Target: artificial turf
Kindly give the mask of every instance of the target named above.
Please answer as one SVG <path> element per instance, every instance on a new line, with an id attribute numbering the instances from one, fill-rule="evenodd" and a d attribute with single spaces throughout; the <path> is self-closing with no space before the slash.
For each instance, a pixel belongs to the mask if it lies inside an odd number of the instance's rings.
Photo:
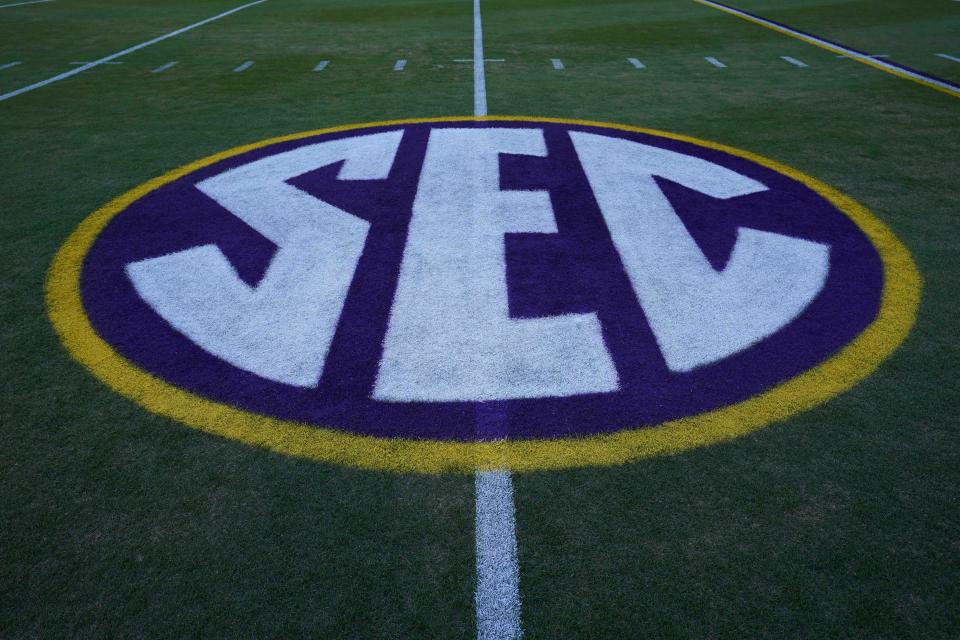
<path id="1" fill-rule="evenodd" d="M 57 248 L 81 220 L 105 201 L 165 171 L 227 148 L 277 135 L 353 122 L 471 114 L 473 92 L 472 53 L 472 3 L 273 0 L 69 79 L 0 103 L 0 274 L 0 350 L 4 355 L 0 411 L 0 637 L 473 637 L 474 479 L 465 475 L 405 475 L 358 470 L 289 458 L 204 434 L 146 411 L 98 382 L 64 352 L 47 319 L 42 298 L 46 270 Z M 515 482 L 523 627 L 528 638 L 648 637 L 653 638 L 772 637 L 951 638 L 959 633 L 955 602 L 960 601 L 958 387 L 957 155 L 960 148 L 958 100 L 691 2 L 484 1 L 485 55 L 506 60 L 486 65 L 489 113 L 592 119 L 669 130 L 743 148 L 791 165 L 853 196 L 888 224 L 913 254 L 925 281 L 918 324 L 900 350 L 864 383 L 819 408 L 731 443 L 621 466 L 518 474 Z M 0 10 L 0 62 L 24 60 L 0 74 L 0 94 L 236 6 L 232 1 L 59 1 Z M 744 0 L 740 8 L 955 81 L 960 67 L 934 53 L 959 54 L 960 4 L 948 2 Z M 785 54 L 810 64 L 801 70 L 779 59 Z M 172 59 L 180 64 L 158 75 L 149 72 Z M 715 56 L 729 65 L 716 70 L 703 57 Z M 256 63 L 242 74 L 231 71 L 246 59 Z M 648 65 L 639 71 L 625 61 L 629 55 Z M 400 57 L 409 61 L 402 73 L 391 70 Z"/>

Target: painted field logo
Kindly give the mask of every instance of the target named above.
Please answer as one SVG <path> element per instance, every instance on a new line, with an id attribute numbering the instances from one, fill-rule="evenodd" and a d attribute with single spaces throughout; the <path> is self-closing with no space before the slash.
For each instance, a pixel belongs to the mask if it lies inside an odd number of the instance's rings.
<path id="1" fill-rule="evenodd" d="M 524 118 L 486 118 L 403 121 L 325 130 L 268 141 L 202 160 L 137 188 L 89 217 L 62 248 L 51 270 L 47 293 L 51 317 L 69 350 L 105 382 L 148 408 L 206 430 L 294 455 L 370 467 L 430 471 L 507 467 L 519 470 L 626 461 L 728 439 L 815 405 L 868 376 L 907 334 L 915 316 L 920 280 L 907 252 L 879 221 L 847 197 L 789 168 L 740 151 L 671 134 L 597 123 Z"/>

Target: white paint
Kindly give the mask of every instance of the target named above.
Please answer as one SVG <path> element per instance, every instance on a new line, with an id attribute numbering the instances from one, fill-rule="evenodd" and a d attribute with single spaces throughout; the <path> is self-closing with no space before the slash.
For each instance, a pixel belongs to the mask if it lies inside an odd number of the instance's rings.
<path id="1" fill-rule="evenodd" d="M 474 36 L 473 45 L 474 99 L 474 115 L 479 116 L 487 116 L 487 103 L 485 79 L 485 66 L 481 12 L 480 7 L 480 0 L 474 0 Z"/>
<path id="2" fill-rule="evenodd" d="M 178 64 L 178 61 L 171 61 L 152 70 L 152 73 L 161 73 L 169 69 Z"/>
<path id="3" fill-rule="evenodd" d="M 380 401 L 465 401 L 568 396 L 617 390 L 618 376 L 603 339 L 600 324 L 595 312 L 520 319 L 510 317 L 506 282 L 505 233 L 558 233 L 548 191 L 501 191 L 499 169 L 500 153 L 546 157 L 547 151 L 541 129 L 494 128 L 472 129 L 445 128 L 432 130 L 416 197 L 374 395 Z"/>
<path id="4" fill-rule="evenodd" d="M 254 61 L 249 60 L 244 62 L 232 70 L 236 73 L 242 72 L 248 69 L 254 65 Z"/>
<path id="5" fill-rule="evenodd" d="M 26 0 L 28 1 L 14 3 L 10 4 L 0 5 L 0 9 L 26 5 L 42 3 L 51 2 L 55 0 Z"/>
<path id="6" fill-rule="evenodd" d="M 3 70 L 17 66 L 23 63 L 21 62 L 23 61 L 14 61 L 12 62 L 0 65 L 0 70 Z"/>
<path id="7" fill-rule="evenodd" d="M 85 65 L 90 64 L 90 62 L 84 61 L 72 61 L 67 64 L 74 65 Z M 109 62 L 102 63 L 109 65 L 118 65 L 123 64 L 123 62 L 117 61 L 113 61 Z"/>
<path id="8" fill-rule="evenodd" d="M 520 621 L 519 572 L 515 524 L 515 510 L 511 472 L 507 470 L 479 472 L 475 475 L 476 509 L 477 588 L 475 594 L 475 602 L 477 622 L 477 639 L 482 640 L 510 640 L 522 637 Z"/>
<path id="9" fill-rule="evenodd" d="M 406 68 L 407 60 L 405 59 L 398 59 L 395 63 L 393 70 L 396 71 L 402 71 Z"/>
<path id="10" fill-rule="evenodd" d="M 709 63 L 714 66 L 718 68 L 726 68 L 727 65 L 720 61 L 714 57 L 705 57 L 704 59 Z"/>
<path id="11" fill-rule="evenodd" d="M 802 61 L 796 58 L 789 56 L 781 56 L 781 59 L 793 65 L 798 67 L 805 68 L 809 66 L 809 65 Z"/>
<path id="12" fill-rule="evenodd" d="M 330 61 L 328 60 L 321 60 L 313 69 L 314 72 L 318 72 L 322 71 L 328 66 Z"/>
<path id="13" fill-rule="evenodd" d="M 636 58 L 626 58 L 630 64 L 637 69 L 645 69 L 646 67 L 641 61 Z"/>
<path id="14" fill-rule="evenodd" d="M 767 191 L 766 185 L 706 160 L 623 139 L 581 132 L 570 132 L 572 140 L 633 287 L 670 370 L 682 373 L 736 354 L 777 331 L 798 316 L 822 290 L 829 268 L 829 246 L 779 234 L 741 227 L 726 267 L 718 272 L 710 264 L 653 178 L 657 175 L 714 198 L 727 199 Z"/>
<path id="15" fill-rule="evenodd" d="M 7 93 L 0 95 L 0 102 L 76 75 L 90 69 L 170 38 L 177 36 L 194 29 L 238 12 L 250 7 L 260 4 L 268 0 L 255 0 L 255 1 L 221 13 L 206 19 L 150 40 L 128 48 L 77 68 L 57 75 L 47 79 Z"/>
<path id="16" fill-rule="evenodd" d="M 944 89 L 955 94 L 959 89 L 956 85 L 923 74 L 876 58 L 888 57 L 886 55 L 874 56 L 863 54 L 839 45 L 773 22 L 734 8 L 709 0 L 695 0 L 700 3 L 763 25 L 780 32 L 785 33 L 825 49 L 865 62 L 889 72 Z"/>
<path id="17" fill-rule="evenodd" d="M 937 53 L 936 56 L 945 59 L 955 62 L 960 63 L 960 58 L 950 55 L 943 53 Z M 954 0 L 956 1 L 960 1 L 960 0 Z"/>
<path id="18" fill-rule="evenodd" d="M 403 134 L 403 130 L 317 143 L 258 160 L 220 174 L 196 184 L 198 189 L 279 247 L 261 282 L 253 288 L 242 281 L 217 245 L 209 244 L 130 264 L 126 270 L 139 295 L 165 320 L 204 350 L 244 370 L 271 380 L 304 388 L 317 385 L 370 224 L 287 183 L 289 179 L 341 160 L 345 161 L 337 178 L 349 180 L 386 179 Z"/>
<path id="19" fill-rule="evenodd" d="M 475 538 L 477 581 L 475 593 L 475 606 L 478 640 L 517 640 L 522 637 L 520 612 L 519 569 L 515 523 L 515 505 L 511 470 L 505 469 L 494 471 L 479 471 L 475 473 L 476 540 Z M 474 116 L 486 116 L 488 107 L 486 91 L 481 10 L 480 0 L 474 0 Z"/>
<path id="20" fill-rule="evenodd" d="M 553 69 L 558 70 L 562 70 L 565 68 L 563 63 L 562 60 L 558 59 L 551 59 L 551 61 Z"/>

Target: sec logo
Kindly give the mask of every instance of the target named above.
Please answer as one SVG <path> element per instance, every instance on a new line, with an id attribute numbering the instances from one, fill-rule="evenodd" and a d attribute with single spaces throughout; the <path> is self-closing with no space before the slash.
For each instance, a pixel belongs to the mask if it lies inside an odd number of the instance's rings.
<path id="1" fill-rule="evenodd" d="M 723 441 L 810 408 L 868 376 L 905 338 L 915 318 L 921 281 L 908 252 L 883 225 L 853 200 L 788 167 L 745 152 L 673 134 L 609 124 L 536 118 L 501 117 L 395 121 L 308 132 L 234 149 L 173 171 L 115 200 L 85 220 L 60 250 L 49 273 L 47 299 L 51 320 L 70 352 L 104 382 L 147 408 L 207 431 L 292 455 L 373 468 L 432 472 L 507 467 L 516 470 L 616 463 Z"/>

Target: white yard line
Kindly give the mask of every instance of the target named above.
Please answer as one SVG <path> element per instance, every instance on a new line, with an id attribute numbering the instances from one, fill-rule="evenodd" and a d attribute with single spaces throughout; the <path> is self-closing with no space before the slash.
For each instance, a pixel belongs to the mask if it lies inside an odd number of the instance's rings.
<path id="1" fill-rule="evenodd" d="M 564 70 L 565 68 L 564 64 L 563 64 L 562 60 L 558 59 L 551 59 L 551 63 L 553 67 L 553 69 L 558 70 Z"/>
<path id="2" fill-rule="evenodd" d="M 720 68 L 725 68 L 728 66 L 716 58 L 708 56 L 704 58 L 706 61 L 715 67 Z"/>
<path id="3" fill-rule="evenodd" d="M 83 65 L 92 64 L 88 61 L 71 61 L 67 64 L 72 65 Z M 101 64 L 116 65 L 124 64 L 119 61 L 108 61 Z"/>
<path id="4" fill-rule="evenodd" d="M 254 61 L 249 60 L 244 62 L 232 70 L 236 73 L 245 71 L 254 65 Z"/>
<path id="5" fill-rule="evenodd" d="M 627 58 L 628 62 L 633 66 L 638 69 L 645 69 L 646 67 L 641 61 L 636 58 Z"/>
<path id="6" fill-rule="evenodd" d="M 168 39 L 205 25 L 243 10 L 267 1 L 268 0 L 257 0 L 251 2 L 163 35 L 133 46 L 71 70 L 16 90 L 0 95 L 0 101 L 4 101 L 22 94 L 48 85 L 61 80 L 74 76 L 97 66 L 108 63 L 116 59 Z"/>
<path id="7" fill-rule="evenodd" d="M 321 60 L 313 69 L 314 72 L 318 72 L 322 71 L 328 66 L 330 61 L 328 60 Z"/>
<path id="8" fill-rule="evenodd" d="M 483 43 L 482 20 L 480 6 L 480 0 L 474 0 L 474 45 L 473 50 L 474 56 L 473 60 L 474 68 L 474 115 L 479 116 L 487 116 L 487 106 L 485 75 L 485 63 Z"/>
<path id="9" fill-rule="evenodd" d="M 954 62 L 960 63 L 960 58 L 950 55 L 943 53 L 937 53 L 936 56 L 942 58 L 953 61 Z M 954 0 L 956 1 L 960 1 L 960 0 Z"/>
<path id="10" fill-rule="evenodd" d="M 515 503 L 511 470 L 477 471 L 475 475 L 476 510 L 476 563 L 477 579 L 475 602 L 478 640 L 515 640 L 523 637 L 520 619 L 519 570 L 515 521 Z M 485 63 L 480 0 L 474 0 L 474 116 L 488 116 L 488 108 L 485 79 Z"/>
<path id="11" fill-rule="evenodd" d="M 405 59 L 398 59 L 395 63 L 393 70 L 396 71 L 402 71 L 406 68 L 407 60 Z"/>
<path id="12" fill-rule="evenodd" d="M 476 513 L 477 588 L 475 596 L 478 640 L 511 640 L 522 637 L 520 621 L 519 578 L 515 524 L 515 508 L 512 475 L 509 470 L 477 472 L 475 476 Z"/>
<path id="13" fill-rule="evenodd" d="M 171 61 L 159 67 L 152 70 L 152 73 L 160 73 L 165 71 L 169 69 L 178 64 L 178 61 Z"/>
<path id="14" fill-rule="evenodd" d="M 946 93 L 955 97 L 960 97 L 960 86 L 907 68 L 897 64 L 881 60 L 879 56 L 865 54 L 787 26 L 738 9 L 734 7 L 712 0 L 692 0 L 698 3 L 707 6 L 797 39 L 826 50 L 849 57 L 874 68 L 915 82 Z"/>
<path id="15" fill-rule="evenodd" d="M 790 56 L 781 56 L 781 59 L 793 65 L 798 67 L 805 68 L 809 66 L 809 65 L 798 59 Z"/>
<path id="16" fill-rule="evenodd" d="M 14 67 L 18 65 L 22 64 L 22 61 L 14 61 L 12 62 L 0 65 L 0 70 L 2 70 Z"/>
<path id="17" fill-rule="evenodd" d="M 25 5 L 36 4 L 41 3 L 52 2 L 55 0 L 26 0 L 28 1 L 19 2 L 10 4 L 0 5 L 0 9 Z"/>

